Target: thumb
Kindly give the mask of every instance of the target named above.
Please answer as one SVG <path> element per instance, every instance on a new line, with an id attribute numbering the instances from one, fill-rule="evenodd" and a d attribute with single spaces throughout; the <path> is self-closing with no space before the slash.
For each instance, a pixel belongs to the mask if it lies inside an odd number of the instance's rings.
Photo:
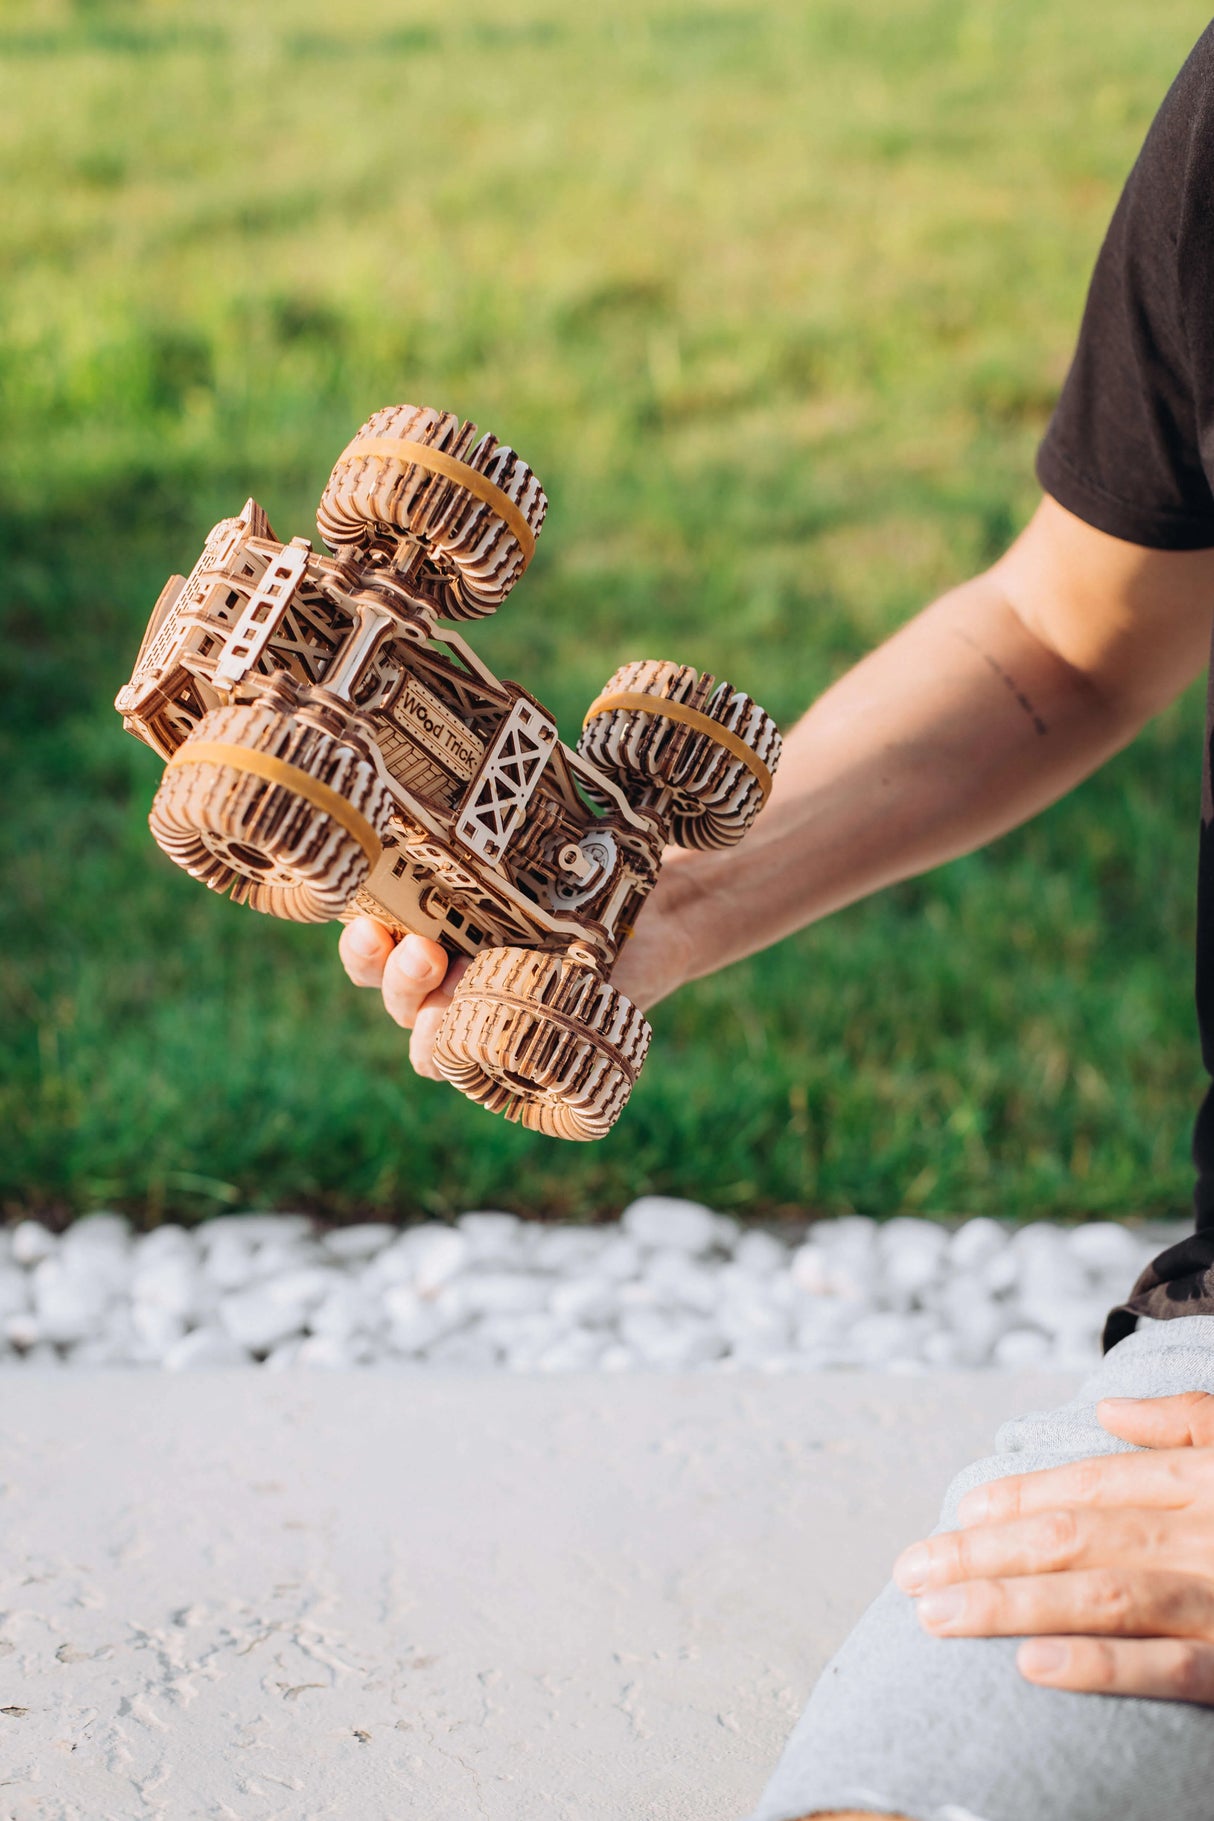
<path id="1" fill-rule="evenodd" d="M 1214 1445 L 1214 1397 L 1199 1390 L 1164 1397 L 1137 1399 L 1114 1398 L 1102 1400 L 1097 1407 L 1098 1420 L 1106 1430 L 1122 1439 L 1147 1448 L 1201 1447 Z"/>

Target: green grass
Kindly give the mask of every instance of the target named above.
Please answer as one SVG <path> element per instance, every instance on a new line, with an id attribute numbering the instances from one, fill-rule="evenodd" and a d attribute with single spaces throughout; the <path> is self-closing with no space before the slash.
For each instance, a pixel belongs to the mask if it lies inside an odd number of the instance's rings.
<path id="1" fill-rule="evenodd" d="M 600 1146 L 571 1147 L 518 1132 L 409 1071 L 398 1031 L 338 974 L 332 932 L 277 926 L 207 895 L 162 859 L 144 827 L 158 762 L 123 733 L 110 705 L 165 574 L 189 566 L 210 523 L 255 492 L 283 537 L 305 530 L 332 457 L 370 408 L 403 398 L 462 411 L 519 446 L 548 486 L 553 511 L 526 584 L 475 640 L 490 662 L 549 701 L 572 738 L 585 703 L 626 656 L 671 656 L 727 674 L 786 720 L 888 628 L 998 552 L 1032 507 L 1031 458 L 1067 362 L 1091 259 L 1150 115 L 1206 18 L 1188 0 L 1106 0 L 1095 32 L 1089 0 L 772 0 L 737 5 L 621 0 L 604 9 L 522 0 L 508 8 L 371 1 L 338 17 L 320 2 L 11 3 L 0 18 L 0 550 L 4 573 L 0 1201 L 67 1212 L 104 1199 L 150 1218 L 252 1204 L 415 1212 L 491 1204 L 584 1214 L 648 1189 L 679 1190 L 742 1210 L 1175 1211 L 1188 1197 L 1187 1126 L 1201 1086 L 1189 991 L 1201 708 L 1191 696 L 1071 800 L 991 850 L 858 908 L 659 1007 L 652 1056 L 621 1126 Z"/>

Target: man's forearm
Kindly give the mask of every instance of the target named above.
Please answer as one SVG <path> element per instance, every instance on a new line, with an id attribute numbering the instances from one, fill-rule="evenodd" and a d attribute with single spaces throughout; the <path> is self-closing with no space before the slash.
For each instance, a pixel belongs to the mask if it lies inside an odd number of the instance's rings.
<path id="1" fill-rule="evenodd" d="M 708 973 L 892 882 L 916 874 L 992 840 L 1058 798 L 1132 738 L 1150 711 L 1140 703 L 1108 694 L 1044 643 L 1012 607 L 996 571 L 976 578 L 934 603 L 828 690 L 788 734 L 772 797 L 754 829 L 739 848 L 724 853 L 673 855 L 664 877 L 665 911 L 684 927 L 692 960 L 687 977 Z"/>

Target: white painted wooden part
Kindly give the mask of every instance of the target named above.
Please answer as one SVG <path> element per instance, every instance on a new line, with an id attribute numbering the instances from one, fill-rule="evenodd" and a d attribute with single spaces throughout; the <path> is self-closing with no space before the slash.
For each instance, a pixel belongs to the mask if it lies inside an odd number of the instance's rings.
<path id="1" fill-rule="evenodd" d="M 521 824 L 545 766 L 557 743 L 556 723 L 528 699 L 519 698 L 509 713 L 471 786 L 455 828 L 456 838 L 481 858 L 492 863 L 500 860 L 510 837 Z"/>
<path id="2" fill-rule="evenodd" d="M 282 550 L 281 556 L 268 564 L 260 583 L 227 640 L 214 672 L 216 687 L 233 688 L 256 665 L 282 620 L 294 592 L 306 570 L 311 548 L 306 539 L 296 539 Z"/>

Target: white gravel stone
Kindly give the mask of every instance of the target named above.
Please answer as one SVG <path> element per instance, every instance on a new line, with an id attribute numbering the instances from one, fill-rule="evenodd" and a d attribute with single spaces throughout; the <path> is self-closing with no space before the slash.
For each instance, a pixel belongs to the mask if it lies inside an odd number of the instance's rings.
<path id="1" fill-rule="evenodd" d="M 288 1371 L 296 1365 L 303 1339 L 297 1335 L 280 1343 L 270 1351 L 263 1362 L 266 1369 L 272 1371 Z"/>
<path id="2" fill-rule="evenodd" d="M 109 1281 L 94 1279 L 83 1270 L 55 1257 L 46 1257 L 36 1266 L 33 1273 L 34 1304 L 41 1338 L 56 1344 L 66 1344 L 91 1338 L 100 1326 L 110 1298 Z"/>
<path id="3" fill-rule="evenodd" d="M 893 1219 L 884 1226 L 880 1235 L 879 1253 L 885 1290 L 906 1307 L 910 1307 L 915 1297 L 938 1280 L 949 1237 L 941 1227 L 919 1219 Z"/>
<path id="4" fill-rule="evenodd" d="M 482 1371 L 491 1369 L 501 1364 L 500 1350 L 482 1335 L 465 1330 L 451 1334 L 439 1342 L 429 1351 L 428 1364 L 463 1371 Z"/>
<path id="5" fill-rule="evenodd" d="M 385 1325 L 384 1304 L 356 1283 L 338 1281 L 327 1293 L 317 1307 L 309 1313 L 309 1328 L 314 1335 L 327 1335 L 339 1340 L 347 1339 L 358 1333 L 374 1334 Z"/>
<path id="6" fill-rule="evenodd" d="M 390 1243 L 396 1235 L 396 1229 L 388 1223 L 362 1223 L 332 1230 L 325 1235 L 322 1242 L 326 1251 L 343 1262 L 360 1261 L 372 1257 Z"/>
<path id="7" fill-rule="evenodd" d="M 256 1285 L 246 1290 L 234 1292 L 224 1297 L 219 1306 L 220 1319 L 229 1337 L 242 1348 L 255 1352 L 267 1351 L 281 1341 L 303 1330 L 303 1305 L 289 1300 L 274 1298 L 268 1286 Z"/>
<path id="8" fill-rule="evenodd" d="M 240 1213 L 213 1217 L 200 1224 L 196 1230 L 200 1243 L 207 1247 L 221 1238 L 234 1234 L 249 1243 L 256 1245 L 306 1238 L 312 1233 L 313 1224 L 307 1216 L 290 1213 Z"/>
<path id="9" fill-rule="evenodd" d="M 543 1372 L 583 1371 L 597 1366 L 604 1351 L 601 1340 L 585 1330 L 567 1336 L 539 1352 L 535 1359 L 533 1369 Z"/>
<path id="10" fill-rule="evenodd" d="M 642 1282 L 656 1292 L 652 1300 L 710 1315 L 718 1306 L 724 1292 L 723 1279 L 726 1273 L 720 1269 L 714 1269 L 683 1252 L 666 1248 L 650 1254 L 645 1262 Z M 753 1279 L 746 1273 L 748 1291 Z"/>
<path id="11" fill-rule="evenodd" d="M 137 1270 L 168 1258 L 188 1260 L 198 1265 L 201 1249 L 193 1231 L 167 1223 L 135 1238 L 133 1245 L 135 1266 Z"/>
<path id="12" fill-rule="evenodd" d="M 190 1366 L 264 1363 L 272 1368 L 503 1369 L 534 1372 L 753 1368 L 775 1373 L 854 1365 L 905 1373 L 958 1366 L 1083 1369 L 1096 1361 L 1105 1317 L 1151 1257 L 1180 1237 L 1180 1229 L 1099 1221 L 1068 1230 L 1040 1220 L 1015 1230 L 983 1216 L 949 1229 L 921 1218 L 825 1220 L 787 1239 L 689 1201 L 649 1195 L 631 1204 L 619 1223 L 594 1226 L 529 1225 L 512 1214 L 484 1211 L 401 1230 L 377 1221 L 318 1234 L 303 1215 L 222 1216 L 191 1230 L 169 1224 L 133 1237 L 123 1216 L 100 1212 L 57 1237 L 37 1220 L 0 1230 L 0 1362 Z"/>
<path id="13" fill-rule="evenodd" d="M 251 1237 L 247 1239 L 234 1232 L 226 1231 L 211 1238 L 205 1246 L 203 1272 L 207 1279 L 221 1290 L 244 1288 L 257 1274 L 254 1265 L 256 1246 Z"/>
<path id="14" fill-rule="evenodd" d="M 432 1294 L 458 1274 L 470 1262 L 480 1255 L 465 1232 L 436 1223 L 429 1223 L 408 1230 L 373 1260 L 370 1270 L 373 1277 L 381 1276 L 392 1281 L 408 1282 L 424 1294 Z"/>
<path id="15" fill-rule="evenodd" d="M 67 1253 L 95 1249 L 126 1251 L 132 1235 L 130 1224 L 125 1216 L 107 1211 L 99 1211 L 80 1217 L 62 1235 L 59 1242 L 61 1250 Z"/>
<path id="16" fill-rule="evenodd" d="M 594 1326 L 610 1321 L 619 1311 L 619 1301 L 616 1286 L 613 1281 L 597 1276 L 570 1277 L 556 1282 L 549 1292 L 549 1306 L 553 1314 L 566 1321 Z"/>
<path id="17" fill-rule="evenodd" d="M 466 1308 L 475 1314 L 488 1315 L 537 1312 L 543 1309 L 549 1298 L 549 1286 L 543 1278 L 522 1272 L 496 1271 L 469 1273 L 461 1286 Z"/>
<path id="18" fill-rule="evenodd" d="M 592 1270 L 595 1262 L 613 1236 L 615 1228 L 575 1226 L 553 1226 L 541 1228 L 530 1246 L 530 1261 L 534 1269 L 555 1273 L 573 1273 Z"/>
<path id="19" fill-rule="evenodd" d="M 961 1359 L 966 1365 L 980 1366 L 990 1363 L 992 1349 L 999 1336 L 1012 1324 L 1013 1316 L 1009 1306 L 985 1295 L 980 1276 L 959 1274 L 943 1284 L 931 1300 L 933 1313 L 940 1318 L 958 1343 Z"/>
<path id="20" fill-rule="evenodd" d="M 792 1326 L 787 1312 L 759 1296 L 733 1296 L 725 1302 L 715 1316 L 715 1323 L 720 1333 L 737 1347 L 760 1345 L 766 1350 L 773 1348 L 785 1349 L 791 1338 Z"/>
<path id="21" fill-rule="evenodd" d="M 261 1281 L 258 1286 L 269 1298 L 279 1305 L 296 1307 L 304 1310 L 311 1309 L 342 1282 L 339 1272 L 328 1266 L 307 1264 L 295 1265 L 279 1274 Z"/>
<path id="22" fill-rule="evenodd" d="M 148 1261 L 145 1254 L 140 1254 L 131 1283 L 131 1294 L 136 1302 L 156 1306 L 184 1319 L 189 1319 L 197 1312 L 201 1301 L 202 1283 L 201 1274 L 193 1257 L 179 1252 L 174 1254 L 161 1247 L 159 1255 Z"/>
<path id="23" fill-rule="evenodd" d="M 976 1217 L 965 1222 L 953 1232 L 948 1241 L 949 1263 L 958 1270 L 969 1271 L 979 1269 L 994 1257 L 1002 1254 L 1007 1246 L 1008 1232 L 995 1221 L 987 1217 Z"/>
<path id="24" fill-rule="evenodd" d="M 719 1331 L 709 1322 L 682 1315 L 668 1317 L 651 1310 L 634 1310 L 624 1314 L 620 1325 L 621 1339 L 650 1366 L 685 1369 L 719 1357 L 725 1350 Z"/>
<path id="25" fill-rule="evenodd" d="M 890 1359 L 914 1357 L 925 1338 L 923 1318 L 894 1311 L 879 1311 L 861 1318 L 851 1329 L 848 1338 L 860 1361 L 867 1366 L 878 1364 Z"/>
<path id="26" fill-rule="evenodd" d="M 31 1299 L 31 1285 L 27 1274 L 18 1268 L 4 1267 L 0 1269 L 0 1321 L 28 1310 Z"/>
<path id="27" fill-rule="evenodd" d="M 994 1360 L 997 1365 L 1015 1370 L 1021 1370 L 1045 1363 L 1050 1354 L 1049 1339 L 1039 1330 L 1024 1328 L 1014 1328 L 1003 1334 L 994 1345 Z"/>
<path id="28" fill-rule="evenodd" d="M 810 1297 L 824 1297 L 832 1294 L 832 1278 L 827 1255 L 824 1249 L 813 1240 L 802 1245 L 794 1252 L 790 1261 L 790 1274 L 796 1287 Z"/>
<path id="29" fill-rule="evenodd" d="M 50 1343 L 39 1341 L 32 1345 L 21 1357 L 21 1363 L 40 1370 L 51 1369 L 62 1369 L 66 1363 L 63 1355 Z"/>
<path id="30" fill-rule="evenodd" d="M 482 1263 L 503 1261 L 515 1263 L 520 1253 L 530 1242 L 521 1219 L 513 1214 L 490 1211 L 476 1211 L 461 1216 L 455 1225 L 467 1244 L 468 1257 Z"/>
<path id="31" fill-rule="evenodd" d="M 55 1237 L 39 1222 L 32 1220 L 23 1220 L 13 1229 L 11 1245 L 12 1255 L 17 1262 L 25 1267 L 34 1265 L 54 1252 L 56 1245 Z"/>
<path id="32" fill-rule="evenodd" d="M 957 1336 L 941 1329 L 936 1329 L 926 1335 L 921 1344 L 921 1355 L 926 1364 L 933 1367 L 946 1368 L 956 1367 L 965 1363 L 962 1356 L 963 1348 Z"/>
<path id="33" fill-rule="evenodd" d="M 1014 1289 L 1018 1282 L 1020 1268 L 1017 1256 L 1010 1244 L 1005 1244 L 1002 1250 L 990 1254 L 978 1267 L 977 1277 L 984 1290 L 994 1296 L 1000 1296 Z"/>
<path id="34" fill-rule="evenodd" d="M 607 1347 L 599 1358 L 599 1369 L 608 1372 L 621 1372 L 635 1370 L 639 1364 L 636 1354 L 629 1348 L 619 1343 Z"/>
<path id="35" fill-rule="evenodd" d="M 39 1318 L 31 1311 L 17 1313 L 4 1318 L 3 1327 L 6 1342 L 25 1353 L 42 1344 L 42 1334 Z"/>
<path id="36" fill-rule="evenodd" d="M 623 1230 L 641 1246 L 651 1248 L 668 1248 L 691 1254 L 707 1253 L 717 1242 L 717 1220 L 711 1211 L 697 1203 L 659 1196 L 647 1196 L 634 1201 L 623 1213 L 621 1223 Z"/>
<path id="37" fill-rule="evenodd" d="M 717 1246 L 722 1249 L 728 1251 L 734 1248 L 745 1231 L 740 1221 L 730 1215 L 716 1214 L 714 1218 Z"/>
<path id="38" fill-rule="evenodd" d="M 249 1365 L 251 1360 L 249 1351 L 238 1344 L 230 1335 L 212 1325 L 193 1330 L 172 1346 L 165 1354 L 163 1364 L 169 1370 L 180 1371 Z"/>
<path id="39" fill-rule="evenodd" d="M 1115 1273 L 1125 1278 L 1127 1290 L 1143 1260 L 1141 1240 L 1129 1229 L 1110 1222 L 1093 1222 L 1073 1229 L 1065 1235 L 1066 1250 L 1086 1269 L 1096 1274 Z"/>
<path id="40" fill-rule="evenodd" d="M 597 1274 L 617 1282 L 626 1282 L 637 1277 L 641 1268 L 641 1257 L 640 1248 L 634 1240 L 621 1234 L 609 1241 L 595 1260 L 595 1270 Z"/>
<path id="41" fill-rule="evenodd" d="M 185 1321 L 182 1316 L 171 1309 L 155 1303 L 136 1302 L 132 1307 L 131 1324 L 139 1349 L 140 1358 L 147 1361 L 163 1360 L 171 1348 L 183 1340 L 187 1332 Z"/>
<path id="42" fill-rule="evenodd" d="M 394 1285 L 385 1293 L 384 1300 L 390 1323 L 388 1338 L 390 1346 L 395 1352 L 412 1355 L 420 1354 L 463 1325 L 462 1317 L 444 1311 L 432 1303 L 424 1303 L 408 1285 Z"/>
<path id="43" fill-rule="evenodd" d="M 293 1362 L 301 1366 L 329 1369 L 347 1369 L 357 1363 L 358 1351 L 349 1342 L 330 1335 L 311 1335 L 298 1343 Z"/>
<path id="44" fill-rule="evenodd" d="M 734 1263 L 743 1270 L 753 1275 L 767 1277 L 786 1268 L 788 1263 L 788 1247 L 770 1234 L 758 1229 L 739 1234 L 732 1248 Z"/>

